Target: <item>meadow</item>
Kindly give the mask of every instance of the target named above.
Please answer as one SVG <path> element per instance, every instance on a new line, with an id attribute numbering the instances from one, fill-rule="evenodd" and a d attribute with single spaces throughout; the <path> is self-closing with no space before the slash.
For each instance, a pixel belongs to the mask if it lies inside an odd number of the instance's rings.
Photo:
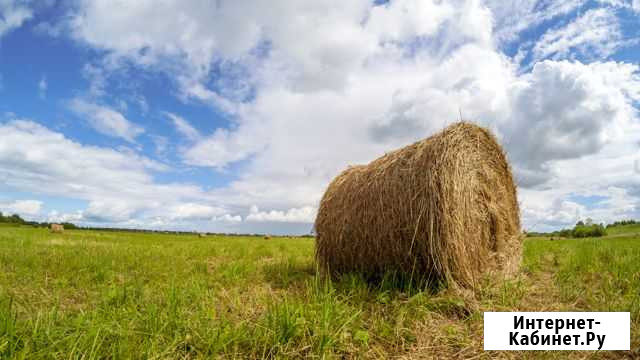
<path id="1" fill-rule="evenodd" d="M 439 286 L 424 287 L 389 276 L 373 284 L 354 274 L 330 281 L 318 275 L 313 261 L 314 245 L 313 238 L 207 236 L 75 230 L 55 235 L 42 228 L 0 226 L 0 359 L 81 359 L 309 358 L 545 358 L 640 358 L 640 238 L 637 226 L 617 227 L 605 238 L 569 239 L 528 238 L 525 243 L 522 270 L 518 278 L 484 283 L 472 294 Z M 482 350 L 482 311 L 552 311 L 631 311 L 631 352 L 486 352 Z"/>

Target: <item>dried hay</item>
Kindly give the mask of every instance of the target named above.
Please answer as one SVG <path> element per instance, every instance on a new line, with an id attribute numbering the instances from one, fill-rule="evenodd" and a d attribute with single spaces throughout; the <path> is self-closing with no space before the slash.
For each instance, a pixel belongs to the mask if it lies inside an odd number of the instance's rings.
<path id="1" fill-rule="evenodd" d="M 51 224 L 50 227 L 50 232 L 55 233 L 63 233 L 64 231 L 64 226 L 60 224 Z"/>
<path id="2" fill-rule="evenodd" d="M 461 122 L 448 127 L 438 134 L 385 155 L 366 165 L 350 167 L 332 181 L 321 200 L 315 227 L 317 233 L 316 258 L 320 266 L 334 275 L 349 272 L 359 272 L 376 278 L 389 271 L 473 288 L 485 273 L 492 272 L 512 275 L 519 267 L 522 240 L 516 190 L 510 168 L 504 153 L 492 134 L 487 130 L 472 124 Z"/>

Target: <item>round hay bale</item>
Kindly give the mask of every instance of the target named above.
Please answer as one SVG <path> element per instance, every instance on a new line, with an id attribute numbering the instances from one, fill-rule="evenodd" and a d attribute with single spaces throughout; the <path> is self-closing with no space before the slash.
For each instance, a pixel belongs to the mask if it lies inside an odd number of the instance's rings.
<path id="1" fill-rule="evenodd" d="M 64 226 L 60 224 L 51 224 L 50 227 L 50 232 L 55 233 L 63 233 L 64 231 Z"/>
<path id="2" fill-rule="evenodd" d="M 350 272 L 358 272 L 377 278 L 388 271 L 400 272 L 416 278 L 443 281 L 463 286 L 473 286 L 487 272 L 513 273 L 519 266 L 522 240 L 516 190 L 509 164 L 503 151 L 492 134 L 488 130 L 469 123 L 460 122 L 448 127 L 438 134 L 380 157 L 367 165 L 350 167 L 332 181 L 321 200 L 315 224 L 317 234 L 316 258 L 320 266 L 333 275 Z"/>

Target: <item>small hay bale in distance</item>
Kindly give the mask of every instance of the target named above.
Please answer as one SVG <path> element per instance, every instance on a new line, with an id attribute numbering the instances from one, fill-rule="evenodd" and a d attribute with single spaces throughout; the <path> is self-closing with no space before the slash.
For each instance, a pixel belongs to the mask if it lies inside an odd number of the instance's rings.
<path id="1" fill-rule="evenodd" d="M 380 157 L 367 165 L 349 167 L 331 182 L 321 200 L 315 224 L 316 234 L 316 259 L 322 269 L 334 275 L 356 271 L 376 279 L 390 271 L 413 277 L 441 281 L 465 287 L 474 287 L 482 276 L 488 272 L 513 274 L 519 266 L 522 240 L 516 190 L 511 171 L 503 150 L 489 130 L 461 121 L 428 138 Z"/>
<path id="2" fill-rule="evenodd" d="M 264 239 L 267 240 L 271 239 L 271 236 L 270 235 L 266 235 L 265 234 Z"/>
<path id="3" fill-rule="evenodd" d="M 63 233 L 64 231 L 64 226 L 60 224 L 51 224 L 50 227 L 50 232 L 55 233 Z"/>
<path id="4" fill-rule="evenodd" d="M 197 235 L 201 238 L 204 238 L 208 235 L 205 233 L 200 233 Z"/>

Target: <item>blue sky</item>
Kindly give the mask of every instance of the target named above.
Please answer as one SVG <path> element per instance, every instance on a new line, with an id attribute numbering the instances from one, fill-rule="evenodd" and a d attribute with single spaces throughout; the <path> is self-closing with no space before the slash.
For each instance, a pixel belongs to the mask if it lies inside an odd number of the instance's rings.
<path id="1" fill-rule="evenodd" d="M 639 180 L 636 163 L 640 133 L 637 109 L 640 98 L 640 1 L 530 1 L 365 1 L 269 2 L 210 0 L 177 1 L 56 1 L 0 0 L 0 211 L 16 213 L 33 220 L 70 221 L 86 225 L 231 232 L 304 233 L 310 231 L 319 200 L 329 181 L 348 165 L 368 162 L 387 151 L 428 136 L 457 119 L 459 114 L 493 129 L 507 151 L 518 181 L 523 224 L 530 230 L 547 230 L 567 226 L 587 217 L 601 223 L 638 215 Z"/>

